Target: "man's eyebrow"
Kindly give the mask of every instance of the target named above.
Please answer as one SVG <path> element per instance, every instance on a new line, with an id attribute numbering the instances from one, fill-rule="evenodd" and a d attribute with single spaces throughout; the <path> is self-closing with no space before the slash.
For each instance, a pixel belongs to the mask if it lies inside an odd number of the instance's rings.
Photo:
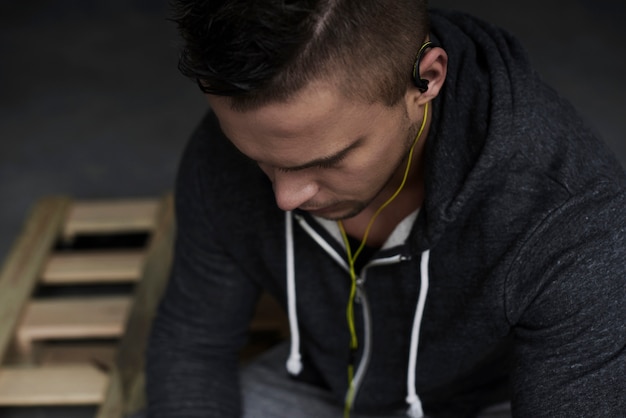
<path id="1" fill-rule="evenodd" d="M 334 154 L 316 159 L 297 166 L 285 167 L 277 167 L 282 170 L 287 171 L 297 171 L 306 169 L 322 165 L 325 166 L 329 166 L 339 162 L 351 151 L 361 145 L 364 137 L 359 137 L 353 142 L 344 148 Z"/>

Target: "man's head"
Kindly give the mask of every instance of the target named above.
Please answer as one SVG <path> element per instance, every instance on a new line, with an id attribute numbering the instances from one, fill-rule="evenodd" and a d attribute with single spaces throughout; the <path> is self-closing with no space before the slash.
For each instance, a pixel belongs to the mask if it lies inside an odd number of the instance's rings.
<path id="1" fill-rule="evenodd" d="M 447 56 L 441 48 L 426 49 L 420 60 L 419 74 L 430 82 L 425 92 L 413 85 L 413 66 L 416 54 L 428 36 L 428 25 L 424 0 L 398 0 L 391 2 L 376 0 L 229 0 L 223 1 L 177 0 L 178 21 L 187 45 L 179 61 L 182 72 L 198 80 L 225 134 L 240 151 L 258 164 L 272 182 L 278 206 L 283 210 L 302 209 L 329 219 L 348 219 L 368 212 L 363 209 L 377 207 L 397 189 L 407 164 L 407 157 L 419 127 L 425 118 L 425 106 L 439 93 L 446 75 Z M 420 198 L 414 193 L 407 199 L 414 203 Z M 413 158 L 419 160 L 421 143 Z M 427 122 L 423 137 L 427 136 Z"/>
<path id="2" fill-rule="evenodd" d="M 186 43 L 178 66 L 184 74 L 197 80 L 206 93 L 232 97 L 233 106 L 242 109 L 255 107 L 289 98 L 312 81 L 323 80 L 330 82 L 347 97 L 392 105 L 402 98 L 411 79 L 411 69 L 415 55 L 428 33 L 429 28 L 425 0 L 255 0 L 174 0 L 175 19 Z"/>

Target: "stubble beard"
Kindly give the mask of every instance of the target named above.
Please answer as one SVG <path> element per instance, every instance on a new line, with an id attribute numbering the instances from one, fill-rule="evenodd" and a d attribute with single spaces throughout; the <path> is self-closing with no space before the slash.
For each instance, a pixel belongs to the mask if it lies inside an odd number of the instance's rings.
<path id="1" fill-rule="evenodd" d="M 353 201 L 354 207 L 347 213 L 342 215 L 327 217 L 326 219 L 333 221 L 343 221 L 354 217 L 358 215 L 371 205 L 388 187 L 396 175 L 401 169 L 403 174 L 404 173 L 412 145 L 419 130 L 418 124 L 413 124 L 410 128 L 409 133 L 405 142 L 405 149 L 395 168 L 377 192 L 367 201 Z M 423 138 L 419 138 L 420 142 Z"/>

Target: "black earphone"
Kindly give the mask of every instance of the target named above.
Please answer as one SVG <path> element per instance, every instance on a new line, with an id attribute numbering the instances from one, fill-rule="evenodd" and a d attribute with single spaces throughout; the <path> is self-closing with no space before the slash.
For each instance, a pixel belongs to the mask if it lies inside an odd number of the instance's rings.
<path id="1" fill-rule="evenodd" d="M 436 45 L 429 41 L 426 41 L 420 48 L 417 54 L 414 62 L 412 75 L 414 84 L 422 93 L 427 91 L 428 89 L 429 80 L 421 78 L 419 71 L 419 67 L 421 59 L 426 50 L 430 48 L 436 47 Z"/>

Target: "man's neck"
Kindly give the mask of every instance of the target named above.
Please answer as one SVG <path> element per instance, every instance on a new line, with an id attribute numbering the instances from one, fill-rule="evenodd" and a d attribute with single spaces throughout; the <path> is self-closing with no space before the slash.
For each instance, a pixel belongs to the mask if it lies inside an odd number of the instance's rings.
<path id="1" fill-rule="evenodd" d="M 432 120 L 432 113 L 428 113 L 424 129 L 414 150 L 410 169 L 406 183 L 398 195 L 377 217 L 372 225 L 367 238 L 367 245 L 374 247 L 381 247 L 399 223 L 410 214 L 421 207 L 424 197 L 423 153 L 426 141 Z M 351 218 L 342 221 L 346 233 L 355 239 L 362 240 L 369 224 L 376 212 L 396 191 L 402 182 L 406 165 L 401 164 L 394 174 L 391 180 L 373 201 L 359 214 Z"/>
<path id="2" fill-rule="evenodd" d="M 417 160 L 413 162 L 406 184 L 396 198 L 383 209 L 373 223 L 367 238 L 367 245 L 373 247 L 381 247 L 398 224 L 405 218 L 421 206 L 424 196 L 424 183 L 422 174 L 421 151 L 415 156 Z M 368 207 L 354 217 L 342 221 L 346 233 L 355 239 L 362 240 L 369 224 L 376 212 L 389 198 L 397 189 L 401 181 L 396 181 L 397 174 L 390 183 Z"/>

